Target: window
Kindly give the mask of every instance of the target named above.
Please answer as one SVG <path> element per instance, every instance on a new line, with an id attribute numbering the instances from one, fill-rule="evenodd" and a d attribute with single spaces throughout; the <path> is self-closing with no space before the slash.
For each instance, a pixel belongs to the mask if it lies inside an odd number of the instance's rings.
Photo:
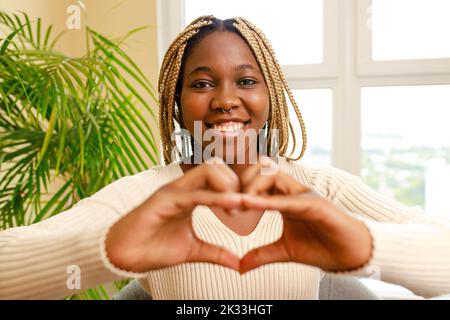
<path id="1" fill-rule="evenodd" d="M 450 206 L 446 204 L 448 196 L 440 192 L 426 193 L 426 189 L 431 188 L 435 190 L 447 189 L 448 183 L 444 173 L 446 164 L 450 162 L 450 128 L 447 123 L 450 118 L 450 85 L 427 86 L 398 86 L 362 88 L 362 95 L 362 164 L 362 176 L 365 182 L 373 188 L 407 205 L 415 205 L 429 209 L 429 213 L 443 214 L 447 213 L 450 218 Z M 436 175 L 436 169 L 442 173 Z"/>
<path id="2" fill-rule="evenodd" d="M 450 33 L 450 2 L 446 0 L 398 0 L 394 1 L 384 0 L 374 0 L 372 6 L 373 60 L 395 60 L 418 59 L 443 58 L 450 57 L 450 42 L 446 41 Z"/>
<path id="3" fill-rule="evenodd" d="M 189 0 L 185 7 L 185 26 L 200 15 L 211 14 L 219 18 L 223 19 L 242 16 L 248 19 L 262 29 L 271 42 L 281 64 L 289 65 L 300 64 L 312 64 L 321 63 L 323 50 L 322 42 L 323 24 L 323 5 L 321 0 L 280 0 L 275 3 L 270 0 L 230 0 L 226 1 L 208 0 Z M 295 38 L 290 30 L 295 30 Z"/>
<path id="4" fill-rule="evenodd" d="M 332 90 L 328 89 L 304 89 L 302 90 L 294 90 L 293 93 L 296 103 L 297 102 L 305 124 L 307 136 L 307 148 L 302 161 L 319 165 L 331 165 L 331 143 L 332 121 Z M 293 125 L 296 136 L 301 137 L 301 129 L 297 121 L 293 120 Z M 291 106 L 289 111 L 290 119 L 297 119 L 295 112 Z M 301 139 L 297 139 L 297 144 L 301 144 Z M 287 150 L 291 150 L 292 141 Z M 295 155 L 300 154 L 295 152 Z"/>

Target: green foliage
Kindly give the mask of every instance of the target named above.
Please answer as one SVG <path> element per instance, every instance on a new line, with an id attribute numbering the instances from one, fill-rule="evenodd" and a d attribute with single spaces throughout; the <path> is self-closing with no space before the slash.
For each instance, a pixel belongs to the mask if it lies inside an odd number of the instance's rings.
<path id="1" fill-rule="evenodd" d="M 446 159 L 450 163 L 450 148 L 446 147 L 441 148 L 426 146 L 413 146 L 406 148 L 394 148 L 385 153 L 381 149 L 373 148 L 364 150 L 362 161 L 363 165 L 363 180 L 371 187 L 377 191 L 383 188 L 392 190 L 394 198 L 401 203 L 412 206 L 418 206 L 425 207 L 425 175 L 427 162 L 434 157 L 440 157 Z M 384 143 L 389 145 L 389 139 Z"/>
<path id="2" fill-rule="evenodd" d="M 88 47 L 83 57 L 71 57 L 54 49 L 60 35 L 53 36 L 52 26 L 44 29 L 40 18 L 33 22 L 24 12 L 20 15 L 0 12 L 0 32 L 6 36 L 0 39 L 0 230 L 35 223 L 64 211 L 83 198 L 87 197 L 120 177 L 136 173 L 157 164 L 158 152 L 154 135 L 142 112 L 147 111 L 156 119 L 153 109 L 140 93 L 148 94 L 156 103 L 155 91 L 141 70 L 120 47 L 123 40 L 138 30 L 133 30 L 118 41 L 109 39 L 89 28 L 85 30 Z M 93 299 L 108 299 L 107 295 L 102 286 L 82 293 L 72 298 Z M 63 181 L 56 192 L 49 193 L 48 186 L 57 181 Z M 144 161 L 143 152 L 151 162 Z"/>
<path id="3" fill-rule="evenodd" d="M 423 175 L 414 175 L 407 178 L 408 183 L 406 187 L 395 190 L 395 198 L 400 202 L 407 205 L 411 206 L 420 205 L 423 207 L 425 203 L 425 180 Z"/>

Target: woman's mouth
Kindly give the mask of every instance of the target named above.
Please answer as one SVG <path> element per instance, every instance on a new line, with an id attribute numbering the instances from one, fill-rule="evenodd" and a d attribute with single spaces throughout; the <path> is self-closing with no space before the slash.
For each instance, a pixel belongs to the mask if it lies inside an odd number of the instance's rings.
<path id="1" fill-rule="evenodd" d="M 218 123 L 210 124 L 206 124 L 207 129 L 211 129 L 219 132 L 223 135 L 228 135 L 226 136 L 234 135 L 238 134 L 240 130 L 246 130 L 248 127 L 249 122 L 250 124 L 250 120 L 245 122 L 237 121 L 230 121 Z"/>

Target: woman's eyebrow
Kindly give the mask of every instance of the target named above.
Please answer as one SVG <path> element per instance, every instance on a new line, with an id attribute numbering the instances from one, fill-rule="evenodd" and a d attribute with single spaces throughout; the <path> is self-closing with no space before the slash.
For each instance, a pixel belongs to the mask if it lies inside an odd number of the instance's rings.
<path id="1" fill-rule="evenodd" d="M 256 70 L 256 69 L 253 65 L 249 64 L 243 64 L 236 66 L 235 69 L 237 71 L 246 70 L 244 69 Z"/>
<path id="2" fill-rule="evenodd" d="M 257 69 L 251 64 L 242 64 L 235 66 L 235 71 L 239 71 L 247 69 L 256 71 Z M 212 72 L 212 70 L 210 67 L 206 66 L 199 66 L 197 67 L 189 73 L 189 76 L 194 73 L 201 72 Z"/>
<path id="3" fill-rule="evenodd" d="M 210 72 L 212 71 L 210 67 L 204 66 L 199 66 L 194 69 L 194 70 L 190 72 L 188 76 L 189 76 L 194 73 L 201 72 Z"/>

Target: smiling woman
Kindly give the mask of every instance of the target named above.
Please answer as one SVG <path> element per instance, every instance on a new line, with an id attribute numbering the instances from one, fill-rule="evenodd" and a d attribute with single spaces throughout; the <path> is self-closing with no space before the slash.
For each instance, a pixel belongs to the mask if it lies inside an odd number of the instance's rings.
<path id="1" fill-rule="evenodd" d="M 141 285 L 153 299 L 317 299 L 320 282 L 324 274 L 372 276 L 374 269 L 383 280 L 402 285 L 426 297 L 450 292 L 450 248 L 446 245 L 450 240 L 450 224 L 448 220 L 426 216 L 419 210 L 405 206 L 371 190 L 357 177 L 335 168 L 311 165 L 298 161 L 306 149 L 306 136 L 302 117 L 268 41 L 259 29 L 242 17 L 220 21 L 212 16 L 203 16 L 194 20 L 171 44 L 163 61 L 159 80 L 160 126 L 165 164 L 115 182 L 66 212 L 27 228 L 6 230 L 0 234 L 0 255 L 8 258 L 0 274 L 0 297 L 61 297 L 69 292 L 62 266 L 78 265 L 83 274 L 82 287 L 89 287 L 105 281 L 126 277 L 137 277 Z M 210 142 L 195 139 L 195 125 L 200 124 L 200 129 L 216 131 L 219 140 L 235 139 L 228 134 L 237 130 L 237 136 L 266 127 L 269 142 L 278 136 L 268 129 L 279 130 L 279 149 L 274 154 L 270 144 L 258 150 L 256 163 L 226 163 L 229 148 L 197 164 L 187 159 L 173 160 L 176 141 L 172 140 L 176 124 L 188 132 L 191 140 L 191 156 L 210 147 Z M 289 140 L 294 138 L 285 93 L 292 103 L 302 130 L 302 153 L 293 159 L 286 155 Z M 235 144 L 232 149 L 249 157 L 250 143 L 243 147 Z M 44 249 L 37 254 L 27 246 L 31 242 Z M 14 260 L 18 252 L 24 258 L 20 261 Z"/>
<path id="2" fill-rule="evenodd" d="M 297 158 L 302 157 L 306 147 L 306 133 L 302 117 L 274 54 L 271 46 L 261 31 L 248 21 L 240 18 L 224 20 L 213 19 L 209 22 L 203 17 L 196 19 L 174 40 L 163 61 L 159 78 L 160 102 L 167 107 L 161 109 L 160 122 L 166 124 L 160 127 L 163 144 L 164 161 L 170 164 L 172 157 L 174 125 L 170 119 L 175 119 L 180 126 L 187 129 L 192 135 L 195 121 L 201 121 L 203 129 L 214 122 L 224 122 L 232 119 L 222 116 L 218 120 L 215 110 L 229 110 L 235 117 L 238 122 L 244 123 L 244 131 L 251 129 L 257 132 L 267 126 L 267 147 L 272 147 L 274 130 L 279 135 L 279 149 L 283 155 L 286 151 L 289 137 L 288 125 L 292 134 L 294 151 L 296 142 L 288 115 L 288 107 L 284 94 L 285 89 L 292 103 L 302 130 L 303 143 L 301 153 Z M 251 140 L 243 149 L 235 152 L 247 153 Z M 202 147 L 206 146 L 203 141 L 197 141 Z M 179 51 L 179 55 L 174 55 L 175 50 Z M 193 141 L 192 150 L 196 149 Z M 207 66 L 204 61 L 210 61 Z"/>

